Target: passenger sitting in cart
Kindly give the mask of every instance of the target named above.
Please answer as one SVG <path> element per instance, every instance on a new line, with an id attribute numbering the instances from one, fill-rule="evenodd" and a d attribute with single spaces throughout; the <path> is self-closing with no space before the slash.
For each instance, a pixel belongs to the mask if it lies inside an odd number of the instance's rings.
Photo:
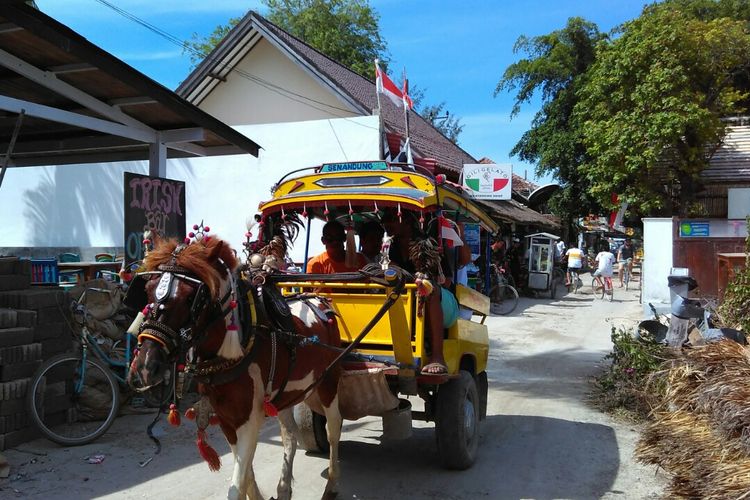
<path id="1" fill-rule="evenodd" d="M 350 272 L 355 272 L 362 268 L 366 263 L 365 258 L 359 253 L 356 254 L 356 266 L 352 267 L 346 265 L 346 252 L 344 244 L 346 237 L 344 226 L 340 223 L 336 221 L 329 221 L 323 226 L 321 241 L 325 246 L 326 250 L 322 253 L 310 259 L 307 264 L 306 271 L 309 274 L 326 274 Z"/>
<path id="2" fill-rule="evenodd" d="M 359 234 L 360 242 L 360 252 L 368 263 L 379 263 L 380 254 L 384 232 L 383 228 L 377 221 L 371 221 L 364 224 L 360 230 Z"/>
<path id="3" fill-rule="evenodd" d="M 447 289 L 451 286 L 453 273 L 446 269 L 446 263 L 452 260 L 447 251 L 441 263 L 443 267 L 446 280 L 430 294 L 427 301 L 425 319 L 430 341 L 430 357 L 426 364 L 423 364 L 421 373 L 434 375 L 447 373 L 447 366 L 443 356 L 443 345 L 444 329 L 449 328 L 458 319 L 458 306 L 455 296 Z M 410 248 L 413 237 L 413 226 L 405 220 L 406 214 L 402 218 L 402 222 L 393 212 L 385 212 L 382 221 L 388 235 L 393 237 L 390 249 L 389 258 L 396 265 L 413 274 L 417 271 L 409 256 Z"/>

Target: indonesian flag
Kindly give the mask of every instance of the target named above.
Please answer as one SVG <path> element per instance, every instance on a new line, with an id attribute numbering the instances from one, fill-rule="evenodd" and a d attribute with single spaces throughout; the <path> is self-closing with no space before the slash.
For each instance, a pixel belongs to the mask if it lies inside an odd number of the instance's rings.
<path id="1" fill-rule="evenodd" d="M 376 69 L 376 91 L 387 96 L 397 107 L 405 106 L 407 102 L 411 103 L 411 99 L 401 91 L 380 68 L 377 59 L 375 63 Z"/>
<path id="2" fill-rule="evenodd" d="M 440 237 L 446 241 L 448 248 L 451 248 L 455 246 L 462 246 L 463 242 L 460 236 L 454 227 L 452 222 L 448 219 L 440 215 L 439 219 L 440 233 Z"/>
<path id="3" fill-rule="evenodd" d="M 413 102 L 409 95 L 408 94 L 408 79 L 407 81 L 405 77 L 403 84 L 403 89 L 402 93 L 403 99 L 403 104 L 404 108 L 409 110 L 413 109 Z"/>

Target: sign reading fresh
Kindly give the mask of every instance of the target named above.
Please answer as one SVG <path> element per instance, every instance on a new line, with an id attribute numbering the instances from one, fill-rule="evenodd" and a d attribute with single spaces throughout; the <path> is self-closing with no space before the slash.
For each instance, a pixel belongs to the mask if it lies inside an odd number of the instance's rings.
<path id="1" fill-rule="evenodd" d="M 463 187 L 469 197 L 476 199 L 505 200 L 511 199 L 512 179 L 512 165 L 508 164 L 465 164 L 463 168 Z"/>

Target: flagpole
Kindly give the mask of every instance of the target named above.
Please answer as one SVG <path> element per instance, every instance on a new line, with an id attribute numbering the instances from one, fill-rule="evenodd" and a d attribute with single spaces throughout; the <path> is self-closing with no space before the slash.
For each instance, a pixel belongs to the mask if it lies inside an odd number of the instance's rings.
<path id="1" fill-rule="evenodd" d="M 380 155 L 382 159 L 385 159 L 385 148 L 387 144 L 387 140 L 384 141 L 385 137 L 385 132 L 381 106 L 380 93 L 378 86 L 379 73 L 380 71 L 379 65 L 379 61 L 376 57 L 375 61 L 376 75 L 376 82 L 375 89 L 377 104 L 377 112 L 379 120 L 379 131 Z"/>
<path id="2" fill-rule="evenodd" d="M 411 145 L 409 139 L 409 108 L 407 104 L 406 97 L 408 94 L 408 80 L 406 76 L 406 71 L 404 66 L 403 71 L 403 102 L 405 125 L 405 131 L 407 155 L 407 161 L 411 161 L 410 160 L 412 156 L 410 151 L 411 149 Z"/>

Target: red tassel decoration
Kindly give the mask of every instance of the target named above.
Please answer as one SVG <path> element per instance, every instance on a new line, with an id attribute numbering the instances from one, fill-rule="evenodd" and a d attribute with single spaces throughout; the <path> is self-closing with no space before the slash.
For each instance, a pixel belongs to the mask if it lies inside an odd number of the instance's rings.
<path id="1" fill-rule="evenodd" d="M 269 396 L 267 394 L 264 398 L 263 404 L 264 410 L 266 415 L 270 417 L 275 417 L 279 414 L 277 409 L 270 400 Z"/>
<path id="2" fill-rule="evenodd" d="M 215 414 L 211 414 L 209 418 L 209 425 L 218 425 L 220 422 L 219 416 Z"/>
<path id="3" fill-rule="evenodd" d="M 196 443 L 201 457 L 207 462 L 209 469 L 214 472 L 218 471 L 221 466 L 220 458 L 215 450 L 207 443 L 205 431 L 204 429 L 198 429 L 198 436 Z"/>
<path id="4" fill-rule="evenodd" d="M 170 406 L 169 412 L 167 418 L 168 423 L 173 426 L 179 426 L 181 422 L 180 419 L 180 415 L 175 404 L 173 402 Z"/>

